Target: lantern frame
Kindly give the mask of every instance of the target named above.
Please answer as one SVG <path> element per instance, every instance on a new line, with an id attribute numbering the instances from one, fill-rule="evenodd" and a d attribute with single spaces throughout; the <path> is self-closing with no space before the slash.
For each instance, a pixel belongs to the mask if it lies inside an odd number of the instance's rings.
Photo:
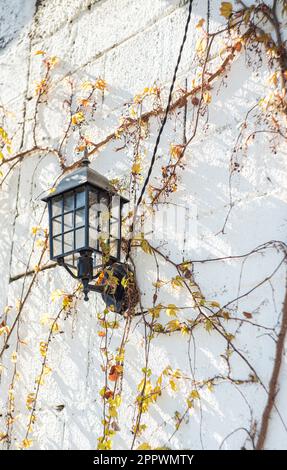
<path id="1" fill-rule="evenodd" d="M 122 284 L 123 278 L 132 276 L 128 266 L 121 262 L 122 214 L 123 205 L 130 201 L 117 192 L 108 179 L 89 167 L 89 161 L 86 157 L 81 161 L 81 166 L 63 178 L 53 192 L 41 199 L 48 204 L 49 218 L 49 232 L 50 258 L 66 269 L 72 277 L 81 281 L 83 285 L 84 299 L 88 301 L 88 292 L 92 290 L 101 293 L 103 299 L 108 307 L 112 307 L 117 312 L 122 313 L 122 309 L 125 302 L 125 294 Z M 115 286 L 111 287 L 108 281 L 111 275 L 117 281 Z M 106 204 L 106 212 L 100 210 L 99 205 L 103 199 Z M 116 201 L 117 217 L 112 215 L 113 201 Z M 112 223 L 116 226 L 117 234 L 112 234 Z M 102 256 L 103 260 L 100 264 L 96 264 L 98 256 Z M 56 242 L 60 242 L 59 252 L 56 248 Z M 96 226 L 91 225 L 93 215 Z M 113 254 L 109 253 L 113 242 Z M 106 224 L 107 232 L 101 231 Z M 108 219 L 104 220 L 103 214 L 108 215 Z M 91 244 L 92 234 L 94 233 L 94 240 Z M 102 238 L 100 234 L 104 234 L 107 238 Z M 96 284 L 89 283 L 96 279 Z"/>

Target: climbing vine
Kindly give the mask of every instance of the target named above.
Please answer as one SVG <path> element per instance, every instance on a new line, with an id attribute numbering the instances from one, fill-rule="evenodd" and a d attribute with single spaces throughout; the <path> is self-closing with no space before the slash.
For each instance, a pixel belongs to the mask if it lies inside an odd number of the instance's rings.
<path id="1" fill-rule="evenodd" d="M 286 141 L 287 88 L 287 47 L 283 36 L 287 13 L 287 1 L 273 0 L 271 6 L 259 0 L 248 6 L 242 1 L 221 3 L 220 12 L 225 24 L 213 32 L 208 18 L 200 18 L 196 25 L 197 39 L 189 85 L 174 87 L 166 107 L 166 89 L 158 83 L 149 85 L 124 104 L 116 129 L 99 140 L 97 130 L 98 108 L 112 86 L 100 76 L 82 80 L 80 86 L 71 72 L 62 77 L 56 72 L 62 60 L 43 50 L 31 51 L 31 61 L 41 61 L 41 73 L 34 89 L 30 145 L 25 147 L 23 138 L 19 141 L 9 130 L 9 111 L 0 106 L 0 166 L 1 188 L 5 189 L 11 175 L 28 159 L 37 156 L 43 162 L 47 155 L 53 155 L 59 163 L 60 176 L 45 189 L 53 192 L 59 178 L 80 165 L 86 151 L 92 160 L 107 144 L 114 143 L 119 156 L 128 155 L 125 174 L 111 181 L 117 189 L 128 193 L 131 203 L 124 219 L 123 253 L 132 267 L 140 290 L 138 260 L 140 256 L 148 257 L 156 275 L 151 285 L 151 302 L 147 304 L 145 295 L 129 291 L 129 296 L 136 295 L 136 302 L 131 302 L 122 319 L 107 308 L 96 312 L 100 345 L 102 384 L 98 399 L 102 407 L 101 433 L 94 438 L 98 449 L 113 449 L 113 437 L 121 431 L 120 415 L 123 405 L 128 342 L 135 327 L 141 325 L 144 354 L 140 380 L 132 397 L 133 415 L 130 448 L 151 449 L 147 415 L 167 395 L 185 391 L 184 402 L 172 417 L 173 432 L 161 448 L 169 448 L 171 440 L 198 410 L 202 428 L 203 396 L 225 382 L 239 390 L 244 387 L 256 387 L 263 391 L 266 403 L 260 422 L 255 418 L 251 406 L 249 427 L 243 428 L 245 438 L 241 447 L 263 449 L 268 435 L 268 425 L 272 412 L 277 414 L 286 433 L 287 426 L 275 401 L 287 328 L 287 311 L 286 298 L 278 325 L 266 326 L 249 311 L 240 312 L 239 301 L 245 299 L 262 286 L 272 285 L 273 278 L 286 263 L 287 248 L 283 241 L 271 240 L 244 254 L 214 258 L 178 260 L 177 253 L 173 258 L 164 245 L 156 246 L 146 235 L 143 228 L 146 219 L 161 209 L 179 189 L 182 175 L 190 162 L 188 155 L 197 136 L 207 128 L 209 113 L 216 91 L 227 85 L 229 75 L 235 62 L 243 55 L 248 65 L 260 71 L 259 65 L 264 64 L 268 70 L 269 92 L 252 105 L 240 127 L 229 162 L 229 205 L 220 234 L 225 234 L 229 218 L 236 203 L 233 193 L 234 177 L 243 172 L 251 142 L 266 136 L 275 155 L 279 146 Z M 15 444 L 14 431 L 20 405 L 17 393 L 21 379 L 21 369 L 18 365 L 22 352 L 27 346 L 20 333 L 33 291 L 40 288 L 38 284 L 41 273 L 57 269 L 55 263 L 49 262 L 45 210 L 31 230 L 32 242 L 26 267 L 23 273 L 10 277 L 10 283 L 21 282 L 20 296 L 15 305 L 7 305 L 0 318 L 0 373 L 4 375 L 8 366 L 12 372 L 6 395 L 7 409 L 3 412 L 4 424 L 0 437 L 4 447 L 31 448 L 35 442 L 33 436 L 38 420 L 39 399 L 42 389 L 53 372 L 49 357 L 55 338 L 59 337 L 74 314 L 79 314 L 78 307 L 82 300 L 82 285 L 76 285 L 68 292 L 58 289 L 51 292 L 51 301 L 57 310 L 55 315 L 45 315 L 40 321 L 46 337 L 39 341 L 37 362 L 39 371 L 25 397 L 26 428 Z M 198 267 L 208 264 L 246 261 L 257 255 L 263 255 L 271 250 L 279 254 L 279 260 L 272 272 L 244 292 L 239 289 L 236 296 L 224 304 L 216 298 L 207 298 L 197 278 Z M 274 367 L 269 384 L 265 383 L 251 361 L 238 345 L 237 336 L 247 326 L 269 335 L 276 342 Z M 198 380 L 195 371 L 195 333 L 202 330 L 219 337 L 224 345 L 220 355 L 226 367 L 224 371 Z M 187 342 L 189 372 L 167 365 L 156 377 L 151 365 L 152 348 L 163 335 Z M 64 127 L 57 146 L 51 147 L 43 143 L 42 114 L 60 88 L 63 92 L 62 110 Z M 185 120 L 184 136 L 170 142 L 168 154 L 160 157 L 156 151 L 151 161 L 149 144 L 156 124 L 162 125 L 165 115 L 170 122 Z M 233 372 L 234 356 L 245 366 L 243 376 Z M 179 303 L 164 301 L 167 288 L 174 293 Z M 76 158 L 72 161 L 67 158 L 72 145 Z M 188 115 L 192 116 L 187 132 L 186 121 Z M 161 274 L 166 266 L 170 277 Z M 12 364 L 7 365 L 7 355 Z M 229 439 L 229 434 L 220 445 Z"/>

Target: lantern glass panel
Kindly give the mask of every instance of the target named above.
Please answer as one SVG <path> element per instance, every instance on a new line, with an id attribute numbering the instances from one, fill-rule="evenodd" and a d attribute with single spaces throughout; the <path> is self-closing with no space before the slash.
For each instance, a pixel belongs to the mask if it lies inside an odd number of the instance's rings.
<path id="1" fill-rule="evenodd" d="M 53 257 L 62 256 L 62 223 L 63 197 L 59 196 L 52 199 L 51 204 L 51 214 L 52 218 L 51 223 L 51 227 L 50 229 L 52 233 L 52 245 Z"/>
<path id="2" fill-rule="evenodd" d="M 84 207 L 85 205 L 85 191 L 80 191 L 76 193 L 76 208 Z"/>
<path id="3" fill-rule="evenodd" d="M 113 195 L 99 188 L 89 187 L 84 186 L 71 190 L 59 196 L 52 198 L 51 203 L 51 240 L 53 257 L 65 257 L 66 261 L 71 258 L 71 265 L 75 264 L 74 255 L 81 250 L 88 249 L 119 259 L 120 251 L 121 225 L 121 199 L 118 195 Z"/>
<path id="4" fill-rule="evenodd" d="M 61 235 L 53 238 L 53 255 L 54 257 L 62 255 L 62 235 Z"/>
<path id="5" fill-rule="evenodd" d="M 121 219 L 121 206 L 120 197 L 116 195 L 112 197 L 111 207 L 110 230 L 110 255 L 115 258 L 120 258 L 120 241 L 121 233 L 120 229 Z"/>
<path id="6" fill-rule="evenodd" d="M 68 194 L 64 196 L 64 213 L 75 210 L 74 209 L 74 194 L 72 193 L 68 193 Z"/>
<path id="7" fill-rule="evenodd" d="M 74 251 L 86 248 L 85 228 L 86 222 L 86 217 L 85 200 L 86 190 L 85 188 L 81 188 L 56 197 L 51 201 L 51 214 L 52 218 L 51 229 L 53 257 L 65 256 L 67 254 L 73 253 Z"/>
<path id="8" fill-rule="evenodd" d="M 73 229 L 73 212 L 69 212 L 69 213 L 64 214 L 64 232 L 65 232 L 69 231 Z"/>
<path id="9" fill-rule="evenodd" d="M 62 212 L 62 197 L 58 197 L 53 199 L 52 200 L 52 217 L 54 217 L 60 215 Z"/>
<path id="10" fill-rule="evenodd" d="M 113 196 L 112 199 L 111 208 L 111 212 L 110 231 L 111 237 L 118 239 L 120 238 L 120 227 L 121 213 L 120 208 L 121 210 L 120 203 L 120 197 L 116 196 Z"/>
<path id="11" fill-rule="evenodd" d="M 83 228 L 75 230 L 75 249 L 78 250 L 85 247 L 85 228 Z"/>
<path id="12" fill-rule="evenodd" d="M 103 242 L 107 244 L 109 240 L 109 223 L 110 219 L 109 204 L 109 195 L 99 190 L 90 190 L 89 193 L 89 244 L 90 248 L 100 252 L 102 251 L 101 246 Z"/>
<path id="13" fill-rule="evenodd" d="M 69 231 L 71 232 L 64 233 L 64 248 L 63 252 L 66 253 L 71 252 L 73 249 L 73 231 Z"/>
<path id="14" fill-rule="evenodd" d="M 98 250 L 98 245 L 99 225 L 98 196 L 98 192 L 90 190 L 89 193 L 89 246 L 93 249 Z"/>
<path id="15" fill-rule="evenodd" d="M 61 234 L 62 230 L 62 216 L 58 216 L 58 217 L 53 218 L 52 225 L 53 236 L 57 235 Z"/>
<path id="16" fill-rule="evenodd" d="M 100 196 L 99 213 L 99 229 L 101 240 L 108 242 L 109 239 L 110 217 L 109 196 L 104 194 Z"/>
<path id="17" fill-rule="evenodd" d="M 75 227 L 81 227 L 85 225 L 85 209 L 83 208 L 81 209 L 76 210 L 75 215 Z"/>

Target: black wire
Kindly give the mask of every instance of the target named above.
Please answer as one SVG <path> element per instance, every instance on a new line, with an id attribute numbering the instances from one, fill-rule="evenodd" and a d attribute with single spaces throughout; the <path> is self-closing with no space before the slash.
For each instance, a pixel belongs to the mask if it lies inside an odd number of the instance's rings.
<path id="1" fill-rule="evenodd" d="M 209 35 L 210 29 L 210 0 L 208 0 L 207 3 L 207 35 Z"/>
<path id="2" fill-rule="evenodd" d="M 189 10 L 183 38 L 180 49 L 176 65 L 174 72 L 172 81 L 169 93 L 168 102 L 166 108 L 164 117 L 157 137 L 148 173 L 143 186 L 135 207 L 137 209 L 141 202 L 147 186 L 150 178 L 155 161 L 158 148 L 160 141 L 167 119 L 172 98 L 172 95 L 177 75 L 178 70 L 180 63 L 185 42 L 186 42 L 188 29 L 191 17 L 192 8 L 193 0 L 189 0 Z"/>
<path id="3" fill-rule="evenodd" d="M 150 178 L 155 161 L 158 148 L 161 136 L 163 132 L 167 119 L 171 103 L 173 90 L 174 88 L 178 70 L 180 63 L 184 46 L 187 38 L 187 34 L 191 17 L 192 8 L 193 0 L 189 0 L 189 7 L 188 16 L 185 27 L 183 39 L 181 44 L 177 61 L 173 76 L 172 82 L 170 87 L 168 101 L 165 112 L 164 116 L 156 141 L 152 156 L 150 165 L 147 176 L 144 183 L 139 197 L 135 206 L 134 219 L 131 225 L 130 230 L 132 235 L 134 229 L 134 223 L 136 216 L 138 208 L 141 202 Z M 126 256 L 125 258 L 126 262 L 129 257 L 130 252 L 131 248 L 131 241 L 133 239 L 129 238 Z"/>

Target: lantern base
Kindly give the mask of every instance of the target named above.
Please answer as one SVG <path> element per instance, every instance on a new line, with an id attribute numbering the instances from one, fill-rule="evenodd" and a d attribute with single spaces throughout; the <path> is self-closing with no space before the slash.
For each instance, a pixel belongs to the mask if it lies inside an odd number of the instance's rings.
<path id="1" fill-rule="evenodd" d="M 118 262 L 114 262 L 100 269 L 94 277 L 93 272 L 94 269 L 92 257 L 90 251 L 82 251 L 77 263 L 77 274 L 71 271 L 70 267 L 65 263 L 63 258 L 58 259 L 58 264 L 66 269 L 74 278 L 79 280 L 83 284 L 84 300 L 89 301 L 88 293 L 91 291 L 100 293 L 107 307 L 116 312 L 122 314 L 133 304 L 138 301 L 138 292 L 135 285 L 133 274 L 128 265 Z M 131 302 L 128 296 L 128 292 L 136 292 L 137 294 L 133 296 L 135 300 Z M 91 284 L 91 280 L 96 280 L 95 284 Z"/>
<path id="2" fill-rule="evenodd" d="M 119 262 L 115 262 L 114 264 L 96 274 L 96 285 L 90 284 L 87 287 L 92 291 L 100 292 L 103 300 L 108 308 L 118 313 L 124 313 L 127 308 L 128 303 L 126 298 L 127 294 L 125 287 L 131 279 L 132 273 L 128 266 Z"/>

